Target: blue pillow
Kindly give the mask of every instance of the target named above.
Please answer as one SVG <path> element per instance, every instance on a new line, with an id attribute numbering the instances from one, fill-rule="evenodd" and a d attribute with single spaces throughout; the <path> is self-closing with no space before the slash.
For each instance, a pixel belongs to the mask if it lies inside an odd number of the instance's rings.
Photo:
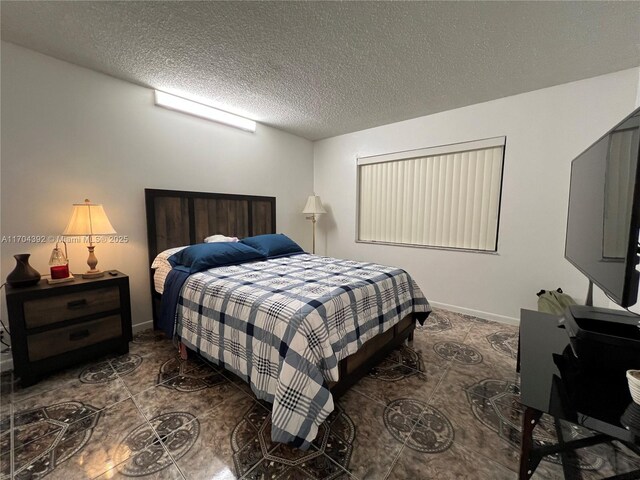
<path id="1" fill-rule="evenodd" d="M 298 253 L 304 253 L 304 250 L 296 243 L 284 234 L 267 234 L 257 236 L 244 238 L 240 243 L 250 246 L 268 258 L 272 258 L 282 256 Z"/>
<path id="2" fill-rule="evenodd" d="M 219 243 L 203 243 L 190 246 L 174 254 L 167 259 L 174 268 L 191 274 L 216 267 L 243 263 L 256 260 L 263 260 L 267 257 L 251 247 L 237 242 L 223 242 Z"/>

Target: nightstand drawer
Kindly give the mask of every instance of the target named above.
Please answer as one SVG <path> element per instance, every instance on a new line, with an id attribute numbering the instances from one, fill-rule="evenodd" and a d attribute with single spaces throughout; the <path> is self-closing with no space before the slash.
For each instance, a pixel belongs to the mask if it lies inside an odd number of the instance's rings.
<path id="1" fill-rule="evenodd" d="M 30 361 L 36 361 L 51 357 L 110 339 L 121 336 L 122 332 L 122 326 L 120 314 L 111 316 L 92 321 L 52 330 L 33 335 L 28 336 L 27 340 L 29 356 Z"/>
<path id="2" fill-rule="evenodd" d="M 97 313 L 120 309 L 119 288 L 115 286 L 85 291 L 26 301 L 24 303 L 24 312 L 25 326 L 29 329 Z"/>

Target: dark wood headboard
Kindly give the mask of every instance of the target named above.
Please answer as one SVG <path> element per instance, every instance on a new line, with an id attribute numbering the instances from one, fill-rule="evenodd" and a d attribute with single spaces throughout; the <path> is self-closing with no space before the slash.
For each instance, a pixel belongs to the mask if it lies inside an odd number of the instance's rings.
<path id="1" fill-rule="evenodd" d="M 203 242 L 205 237 L 216 234 L 235 236 L 240 238 L 269 233 L 276 233 L 276 198 L 272 197 L 151 189 L 145 189 L 145 195 L 149 265 L 160 252 L 170 248 Z M 153 277 L 151 277 L 152 298 L 156 299 L 160 296 L 155 291 Z M 157 318 L 156 303 L 154 299 L 154 319 Z"/>
<path id="2" fill-rule="evenodd" d="M 169 248 L 203 242 L 205 237 L 216 234 L 220 234 L 242 238 L 259 234 L 275 233 L 276 225 L 276 198 L 272 197 L 151 189 L 145 189 L 145 195 L 149 257 L 150 265 L 157 254 Z"/>

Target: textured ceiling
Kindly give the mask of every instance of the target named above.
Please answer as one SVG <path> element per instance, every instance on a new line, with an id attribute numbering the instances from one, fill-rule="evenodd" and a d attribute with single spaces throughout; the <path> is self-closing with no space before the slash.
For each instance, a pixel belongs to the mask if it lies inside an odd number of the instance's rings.
<path id="1" fill-rule="evenodd" d="M 640 2 L 162 2 L 23 2 L 1 1 L 1 39 L 138 84 L 203 99 L 216 106 L 313 140 L 367 128 L 633 67 L 640 64 Z"/>

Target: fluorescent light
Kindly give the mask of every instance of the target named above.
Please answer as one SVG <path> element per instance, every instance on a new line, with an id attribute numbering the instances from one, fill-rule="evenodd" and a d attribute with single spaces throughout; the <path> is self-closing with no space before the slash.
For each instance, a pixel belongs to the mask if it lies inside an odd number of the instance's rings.
<path id="1" fill-rule="evenodd" d="M 252 120 L 199 103 L 160 91 L 155 90 L 155 104 L 165 108 L 178 111 L 238 128 L 246 131 L 255 132 L 256 126 L 256 122 Z"/>

